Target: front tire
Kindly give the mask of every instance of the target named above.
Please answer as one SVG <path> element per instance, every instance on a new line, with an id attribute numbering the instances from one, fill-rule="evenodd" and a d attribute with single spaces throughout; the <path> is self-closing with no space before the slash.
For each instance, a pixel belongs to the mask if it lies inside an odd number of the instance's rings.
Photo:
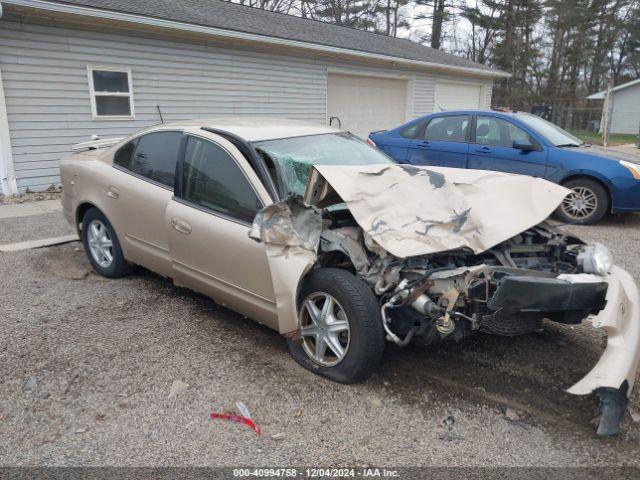
<path id="1" fill-rule="evenodd" d="M 351 383 L 363 380 L 370 376 L 381 360 L 385 343 L 379 304 L 371 289 L 363 282 L 347 271 L 334 268 L 322 268 L 312 272 L 305 280 L 300 293 L 299 320 L 301 324 L 301 341 L 287 340 L 288 346 L 294 359 L 305 368 L 312 372 L 340 383 Z"/>
<path id="2" fill-rule="evenodd" d="M 128 274 L 130 271 L 130 267 L 124 257 L 116 234 L 111 224 L 101 211 L 95 208 L 90 208 L 85 214 L 82 220 L 82 240 L 86 254 L 92 266 L 96 272 L 105 277 L 112 278 L 118 278 Z"/>
<path id="3" fill-rule="evenodd" d="M 609 197 L 607 191 L 601 184 L 596 181 L 585 178 L 578 178 L 562 184 L 567 188 L 571 189 L 573 192 L 566 197 L 556 211 L 556 216 L 561 220 L 566 223 L 582 225 L 590 225 L 599 222 L 607 213 L 609 206 Z"/>

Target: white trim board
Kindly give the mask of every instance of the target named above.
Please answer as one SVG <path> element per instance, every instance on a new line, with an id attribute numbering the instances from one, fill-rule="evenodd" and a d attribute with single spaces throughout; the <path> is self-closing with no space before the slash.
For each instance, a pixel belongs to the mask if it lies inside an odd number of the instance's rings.
<path id="1" fill-rule="evenodd" d="M 16 195 L 18 191 L 13 162 L 12 152 L 10 140 L 10 135 L 4 90 L 2 80 L 2 73 L 0 69 L 0 184 L 3 195 Z"/>
<path id="2" fill-rule="evenodd" d="M 17 252 L 27 250 L 52 246 L 67 243 L 78 241 L 79 239 L 77 234 L 64 235 L 66 236 L 19 242 L 8 244 L 0 245 L 0 252 L 7 253 Z"/>

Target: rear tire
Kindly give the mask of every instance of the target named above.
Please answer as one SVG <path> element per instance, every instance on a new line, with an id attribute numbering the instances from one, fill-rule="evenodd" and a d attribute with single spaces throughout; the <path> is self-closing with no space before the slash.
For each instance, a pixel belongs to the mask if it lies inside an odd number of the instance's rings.
<path id="1" fill-rule="evenodd" d="M 574 191 L 574 193 L 567 195 L 562 204 L 558 208 L 555 213 L 558 218 L 565 223 L 583 225 L 590 225 L 599 222 L 607 213 L 609 209 L 609 196 L 607 191 L 599 182 L 585 178 L 579 178 L 568 181 L 562 185 Z"/>
<path id="2" fill-rule="evenodd" d="M 304 281 L 300 294 L 299 317 L 301 324 L 302 339 L 298 341 L 288 340 L 288 346 L 294 359 L 305 368 L 314 373 L 340 383 L 351 383 L 367 379 L 377 367 L 382 357 L 385 345 L 384 334 L 378 301 L 369 287 L 363 282 L 347 271 L 334 268 L 321 268 L 310 273 Z M 321 318 L 326 310 L 325 321 Z"/>
<path id="3" fill-rule="evenodd" d="M 82 220 L 82 229 L 81 234 L 85 252 L 94 270 L 101 275 L 108 278 L 118 278 L 127 275 L 130 271 L 130 266 L 126 261 L 124 257 L 115 231 L 105 215 L 96 208 L 91 208 L 86 211 Z"/>

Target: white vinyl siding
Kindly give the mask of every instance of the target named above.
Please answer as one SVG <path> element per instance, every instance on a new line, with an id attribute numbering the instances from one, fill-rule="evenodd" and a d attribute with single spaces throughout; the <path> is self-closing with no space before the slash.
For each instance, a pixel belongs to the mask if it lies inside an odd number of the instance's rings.
<path id="1" fill-rule="evenodd" d="M 614 134 L 629 134 L 638 135 L 640 132 L 640 84 L 613 92 L 613 101 L 610 132 Z"/>
<path id="2" fill-rule="evenodd" d="M 71 145 L 88 140 L 93 133 L 104 137 L 128 135 L 140 129 L 160 122 L 159 106 L 165 122 L 189 119 L 233 115 L 276 116 L 325 124 L 327 120 L 327 78 L 329 70 L 342 69 L 377 75 L 397 75 L 407 79 L 408 97 L 407 118 L 415 117 L 433 112 L 435 81 L 444 76 L 392 68 L 376 68 L 362 64 L 328 57 L 279 53 L 272 49 L 259 51 L 250 46 L 233 48 L 206 40 L 180 40 L 123 30 L 81 29 L 75 26 L 53 26 L 32 18 L 7 15 L 0 20 L 0 67 L 3 76 L 14 166 L 19 190 L 41 190 L 59 182 L 59 159 L 68 154 Z M 130 69 L 135 108 L 135 119 L 125 120 L 93 119 L 87 69 L 91 65 Z M 485 85 L 487 80 L 474 80 L 477 85 Z"/>

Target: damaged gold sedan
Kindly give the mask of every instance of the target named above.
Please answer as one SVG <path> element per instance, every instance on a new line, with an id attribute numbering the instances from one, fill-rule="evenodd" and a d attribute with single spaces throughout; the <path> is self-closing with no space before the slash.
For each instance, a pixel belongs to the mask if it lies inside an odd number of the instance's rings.
<path id="1" fill-rule="evenodd" d="M 74 154 L 62 162 L 64 214 L 80 231 L 89 259 L 97 272 L 113 278 L 127 273 L 132 263 L 142 265 L 279 331 L 286 337 L 292 356 L 305 368 L 338 382 L 356 382 L 370 375 L 381 359 L 385 343 L 432 345 L 478 333 L 508 336 L 527 334 L 541 328 L 543 319 L 574 325 L 587 318 L 608 333 L 608 344 L 600 361 L 588 375 L 568 390 L 573 394 L 598 393 L 604 412 L 597 432 L 607 435 L 617 433 L 634 382 L 640 351 L 640 318 L 638 290 L 630 275 L 612 264 L 608 250 L 600 244 L 588 245 L 544 223 L 569 191 L 541 179 L 492 172 L 400 165 L 350 134 L 332 128 L 272 119 L 221 119 L 156 126 L 124 139 L 97 140 L 76 146 Z"/>

